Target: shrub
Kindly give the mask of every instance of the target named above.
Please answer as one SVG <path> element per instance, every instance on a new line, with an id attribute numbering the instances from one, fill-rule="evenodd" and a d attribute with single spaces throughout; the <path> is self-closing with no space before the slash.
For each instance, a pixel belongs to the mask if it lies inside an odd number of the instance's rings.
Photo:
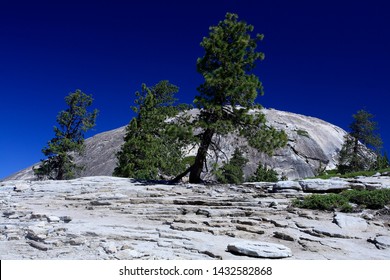
<path id="1" fill-rule="evenodd" d="M 310 195 L 306 197 L 302 200 L 294 200 L 293 202 L 293 206 L 301 208 L 314 209 L 330 211 L 332 211 L 338 208 L 340 208 L 347 209 L 349 204 L 348 203 L 348 199 L 345 197 L 338 194 L 325 194 L 327 195 L 313 194 L 315 195 Z"/>
<path id="2" fill-rule="evenodd" d="M 280 179 L 278 179 L 278 175 L 276 171 L 272 169 L 269 169 L 265 166 L 260 163 L 259 164 L 255 173 L 252 177 L 250 177 L 248 181 L 253 182 L 276 182 Z"/>
<path id="3" fill-rule="evenodd" d="M 377 190 L 351 190 L 342 192 L 341 195 L 342 195 L 347 198 L 350 202 L 355 203 L 369 209 L 380 209 L 390 203 L 390 189 L 381 189 Z"/>
<path id="4" fill-rule="evenodd" d="M 310 136 L 308 132 L 305 130 L 300 129 L 296 130 L 297 134 L 304 137 L 310 138 Z"/>
<path id="5" fill-rule="evenodd" d="M 224 184 L 228 183 L 235 184 L 240 184 L 244 182 L 244 177 L 243 168 L 248 161 L 243 155 L 241 151 L 237 148 L 236 148 L 230 161 L 221 168 L 215 172 L 216 178 L 217 176 L 217 181 Z"/>
<path id="6" fill-rule="evenodd" d="M 324 210 L 331 211 L 337 209 L 343 212 L 350 212 L 354 210 L 350 203 L 354 203 L 358 205 L 363 208 L 375 209 L 379 209 L 383 208 L 390 203 L 390 189 L 381 189 L 379 190 L 350 190 L 344 191 L 340 194 L 310 195 L 306 197 L 302 200 L 297 199 L 292 202 L 293 206 L 301 208 Z"/>

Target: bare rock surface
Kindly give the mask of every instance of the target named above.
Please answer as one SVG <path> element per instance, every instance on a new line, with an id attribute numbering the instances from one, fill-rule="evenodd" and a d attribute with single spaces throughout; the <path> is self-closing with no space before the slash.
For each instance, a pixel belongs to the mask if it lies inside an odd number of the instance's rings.
<path id="1" fill-rule="evenodd" d="M 317 192 L 324 192 L 322 193 L 331 192 L 340 192 L 347 189 L 351 189 L 349 183 L 343 180 L 339 179 L 330 179 L 326 180 L 322 179 L 308 179 L 299 181 L 299 182 L 304 192 L 308 192 L 312 193 Z"/>
<path id="2" fill-rule="evenodd" d="M 279 174 L 291 179 L 311 177 L 315 175 L 321 170 L 335 168 L 337 160 L 337 154 L 341 148 L 346 132 L 341 128 L 319 119 L 298 114 L 271 109 L 263 109 L 262 112 L 266 115 L 267 123 L 280 130 L 284 130 L 288 136 L 288 143 L 286 147 L 275 151 L 274 156 L 270 157 L 248 146 L 245 156 L 250 160 L 244 169 L 245 176 L 251 176 L 255 171 L 259 162 L 275 169 Z M 95 135 L 85 141 L 85 153 L 80 157 L 76 157 L 76 163 L 85 167 L 79 177 L 88 176 L 111 176 L 116 166 L 117 160 L 115 155 L 123 143 L 125 134 L 125 126 L 116 129 Z M 223 137 L 216 135 L 214 141 L 219 142 L 222 150 L 218 152 L 211 152 L 208 161 L 210 166 L 216 162 L 221 163 L 231 157 L 236 147 L 241 146 L 247 142 L 236 134 L 230 134 Z M 33 179 L 32 166 L 28 168 L 10 176 L 7 180 Z M 192 115 L 198 114 L 198 110 L 194 109 L 187 112 Z M 211 175 L 205 172 L 203 178 L 208 179 Z M 25 187 L 20 185 L 19 190 Z"/>
<path id="3" fill-rule="evenodd" d="M 242 255 L 250 256 L 251 257 L 268 258 L 272 259 L 292 257 L 292 253 L 290 249 L 283 245 L 273 243 L 261 242 L 236 242 L 228 245 L 228 251 L 234 253 Z"/>
<path id="4" fill-rule="evenodd" d="M 353 217 L 353 216 L 342 213 L 336 213 L 334 218 L 334 222 L 342 229 L 344 229 L 354 231 L 358 231 L 363 232 L 367 230 L 368 226 L 366 220 L 360 217 Z"/>
<path id="5" fill-rule="evenodd" d="M 256 184 L 234 185 L 200 185 L 186 184 L 174 185 L 152 184 L 121 178 L 99 176 L 81 178 L 68 181 L 6 181 L 0 185 L 0 259 L 203 259 L 250 259 L 254 257 L 270 258 L 311 259 L 390 259 L 390 215 L 384 210 L 347 214 L 291 208 L 291 199 L 307 195 L 301 191 L 280 193 Z M 23 191 L 14 190 L 14 185 L 24 183 Z M 383 177 L 384 182 L 389 177 Z"/>

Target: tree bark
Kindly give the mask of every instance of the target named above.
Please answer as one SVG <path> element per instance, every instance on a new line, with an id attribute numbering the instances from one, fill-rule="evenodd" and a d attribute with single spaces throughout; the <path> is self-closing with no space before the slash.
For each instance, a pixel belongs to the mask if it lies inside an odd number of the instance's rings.
<path id="1" fill-rule="evenodd" d="M 190 167 L 186 169 L 183 173 L 180 174 L 169 182 L 171 184 L 176 184 L 180 182 L 182 178 L 188 174 L 191 170 L 193 167 L 193 165 L 190 166 Z"/>
<path id="2" fill-rule="evenodd" d="M 203 169 L 204 164 L 206 160 L 207 152 L 211 143 L 213 135 L 214 135 L 215 131 L 212 129 L 207 128 L 209 129 L 206 129 L 203 135 L 201 143 L 196 156 L 195 161 L 191 168 L 190 172 L 189 181 L 191 183 L 201 183 L 201 180 L 202 181 L 200 176 Z"/>

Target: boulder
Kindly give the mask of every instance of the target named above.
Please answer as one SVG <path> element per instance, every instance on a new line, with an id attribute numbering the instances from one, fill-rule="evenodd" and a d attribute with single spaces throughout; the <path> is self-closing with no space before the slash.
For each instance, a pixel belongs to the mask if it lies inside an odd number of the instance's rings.
<path id="1" fill-rule="evenodd" d="M 302 188 L 298 181 L 280 181 L 275 184 L 274 185 L 272 190 L 274 191 L 272 192 L 279 192 L 294 191 L 302 191 Z"/>
<path id="2" fill-rule="evenodd" d="M 55 223 L 61 222 L 59 221 L 62 220 L 58 217 L 56 216 L 51 215 L 53 216 L 48 216 L 47 218 L 48 222 Z"/>
<path id="3" fill-rule="evenodd" d="M 270 258 L 274 259 L 291 257 L 292 255 L 291 249 L 283 245 L 265 242 L 247 242 L 241 241 L 243 242 L 238 242 L 230 244 L 227 247 L 228 251 L 235 254 L 245 255 L 251 257 L 266 258 Z"/>
<path id="4" fill-rule="evenodd" d="M 317 193 L 336 192 L 340 192 L 344 190 L 350 189 L 350 186 L 348 182 L 342 180 L 334 179 L 330 179 L 326 180 L 322 179 L 307 179 L 305 180 L 300 180 L 299 183 L 302 188 L 304 192 Z"/>

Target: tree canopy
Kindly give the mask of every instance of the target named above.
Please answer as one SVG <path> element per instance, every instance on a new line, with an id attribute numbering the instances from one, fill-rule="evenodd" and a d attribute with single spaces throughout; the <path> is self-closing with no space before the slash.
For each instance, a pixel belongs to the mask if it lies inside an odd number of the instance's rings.
<path id="1" fill-rule="evenodd" d="M 339 161 L 338 170 L 342 173 L 374 169 L 379 156 L 382 145 L 382 141 L 380 136 L 377 132 L 378 128 L 377 123 L 373 120 L 374 116 L 370 113 L 364 110 L 360 110 L 355 114 L 353 116 L 353 120 L 350 126 L 350 132 L 345 137 L 343 146 L 339 153 Z"/>
<path id="2" fill-rule="evenodd" d="M 137 115 L 130 122 L 126 129 L 125 143 L 117 154 L 118 162 L 114 172 L 114 176 L 128 177 L 140 179 L 154 180 L 159 179 L 164 175 L 169 177 L 177 174 L 185 169 L 183 151 L 183 146 L 187 144 L 187 139 L 190 139 L 191 131 L 184 126 L 180 124 L 179 112 L 187 107 L 179 105 L 175 105 L 176 99 L 174 95 L 179 91 L 178 87 L 165 80 L 160 82 L 154 86 L 150 87 L 143 84 L 141 92 L 136 92 L 136 96 L 135 105 L 131 108 Z"/>
<path id="3" fill-rule="evenodd" d="M 84 133 L 94 127 L 98 111 L 96 109 L 90 113 L 87 108 L 92 105 L 93 101 L 92 96 L 85 94 L 79 89 L 65 97 L 65 101 L 69 108 L 60 112 L 57 117 L 58 126 L 54 127 L 55 137 L 49 141 L 47 146 L 42 151 L 47 158 L 42 160 L 40 166 L 34 170 L 35 175 L 40 179 L 44 178 L 57 180 L 70 179 L 75 176 L 75 172 L 79 167 L 73 162 L 75 153 L 82 154 L 84 146 Z"/>

